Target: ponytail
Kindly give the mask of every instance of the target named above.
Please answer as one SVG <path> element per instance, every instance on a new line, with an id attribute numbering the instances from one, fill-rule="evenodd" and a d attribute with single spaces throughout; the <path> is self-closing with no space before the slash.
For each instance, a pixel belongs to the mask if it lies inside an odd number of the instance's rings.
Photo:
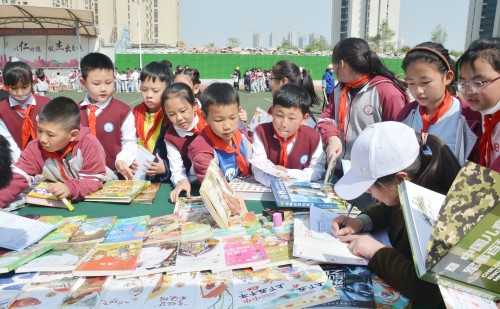
<path id="1" fill-rule="evenodd" d="M 311 105 L 320 105 L 320 99 L 314 90 L 314 86 L 312 78 L 310 72 L 303 68 L 301 69 L 293 62 L 289 60 L 282 60 L 277 63 L 273 66 L 271 71 L 275 78 L 277 78 L 281 80 L 285 78 L 292 84 L 303 87 L 309 94 L 311 98 Z"/>

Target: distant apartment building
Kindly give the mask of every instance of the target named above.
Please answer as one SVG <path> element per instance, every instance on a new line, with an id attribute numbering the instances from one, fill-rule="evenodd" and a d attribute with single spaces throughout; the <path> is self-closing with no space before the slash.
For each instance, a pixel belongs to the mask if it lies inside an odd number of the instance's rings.
<path id="1" fill-rule="evenodd" d="M 297 32 L 292 30 L 288 32 L 288 42 L 293 46 L 297 46 Z"/>
<path id="2" fill-rule="evenodd" d="M 256 48 L 260 48 L 264 47 L 263 40 L 263 33 L 255 32 L 253 36 L 253 47 Z"/>
<path id="3" fill-rule="evenodd" d="M 465 43 L 464 50 L 467 49 L 471 42 L 479 38 L 497 37 L 500 36 L 500 0 L 469 0 L 469 8 Z"/>
<path id="4" fill-rule="evenodd" d="M 299 43 L 298 47 L 303 49 L 307 47 L 308 44 L 307 43 L 308 37 L 306 36 L 300 36 L 299 39 Z"/>
<path id="5" fill-rule="evenodd" d="M 274 30 L 270 32 L 269 39 L 269 47 L 274 48 L 278 47 L 277 46 L 277 32 L 278 31 Z"/>
<path id="6" fill-rule="evenodd" d="M 314 32 L 310 34 L 309 37 L 309 45 L 311 45 L 312 44 L 314 40 L 319 40 L 319 35 L 318 33 L 314 33 Z"/>
<path id="7" fill-rule="evenodd" d="M 398 39 L 397 49 L 400 50 L 405 47 L 405 42 L 404 38 L 399 38 L 401 39 Z"/>

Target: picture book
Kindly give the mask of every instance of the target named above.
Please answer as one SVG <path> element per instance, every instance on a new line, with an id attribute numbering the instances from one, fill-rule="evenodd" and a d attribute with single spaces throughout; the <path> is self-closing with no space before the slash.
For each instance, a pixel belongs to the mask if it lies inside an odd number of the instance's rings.
<path id="1" fill-rule="evenodd" d="M 135 269 L 133 273 L 129 275 L 115 276 L 118 278 L 123 278 L 136 277 L 159 273 L 166 272 L 172 272 L 176 267 L 177 252 L 179 243 L 178 241 L 164 241 L 159 243 L 149 244 L 145 244 L 140 252 L 139 257 L 135 265 Z"/>
<path id="2" fill-rule="evenodd" d="M 340 296 L 340 299 L 335 301 L 325 303 L 314 307 L 315 308 L 334 308 L 338 307 L 347 308 L 351 307 L 360 308 L 375 308 L 374 292 L 371 277 L 371 272 L 367 267 L 361 266 L 340 265 L 322 264 L 321 267 L 328 277 Z"/>
<path id="3" fill-rule="evenodd" d="M 150 217 L 148 214 L 147 216 L 143 216 L 123 219 L 116 220 L 113 224 L 113 226 L 106 237 L 103 243 L 122 242 L 126 242 L 138 240 L 142 241 L 145 235 L 149 221 Z"/>
<path id="4" fill-rule="evenodd" d="M 58 225 L 56 224 L 64 218 L 61 216 L 42 216 L 37 220 L 49 224 Z"/>
<path id="5" fill-rule="evenodd" d="M 102 298 L 106 292 L 114 277 L 99 276 L 101 277 L 80 278 L 65 298 L 59 308 L 60 309 L 64 308 L 93 309 L 97 308 L 100 304 Z"/>
<path id="6" fill-rule="evenodd" d="M 214 235 L 213 231 L 209 222 L 206 218 L 201 220 L 197 220 L 197 222 L 191 222 L 181 225 L 181 237 L 182 241 L 193 240 L 203 239 Z"/>
<path id="7" fill-rule="evenodd" d="M 197 214 L 203 214 L 209 212 L 203 201 L 202 197 L 194 197 L 188 198 L 180 197 L 176 203 L 173 214 L 179 216 L 183 219 L 182 223 L 187 223 L 186 219 L 190 216 Z"/>
<path id="8" fill-rule="evenodd" d="M 262 265 L 256 266 L 252 266 L 253 270 L 259 269 L 265 267 L 269 267 L 280 266 L 290 264 L 295 260 L 299 260 L 301 261 L 306 259 L 295 257 L 293 255 L 293 234 L 290 232 L 287 233 L 263 235 L 259 236 L 259 240 L 263 245 L 270 260 L 268 263 Z"/>
<path id="9" fill-rule="evenodd" d="M 76 276 L 100 276 L 123 275 L 132 274 L 137 260 L 142 247 L 142 241 L 136 241 L 132 242 L 112 243 L 105 243 L 97 245 L 92 252 L 77 269 L 72 272 Z"/>
<path id="10" fill-rule="evenodd" d="M 162 274 L 157 284 L 143 308 L 144 309 L 167 308 L 190 309 L 201 308 L 196 306 L 195 307 L 196 297 L 195 296 L 198 290 L 199 272 L 185 272 L 187 273 L 171 274 Z"/>
<path id="11" fill-rule="evenodd" d="M 214 161 L 212 160 L 209 165 L 204 179 L 199 190 L 203 200 L 210 213 L 217 223 L 220 228 L 224 229 L 228 227 L 228 222 L 231 212 L 226 200 L 228 196 L 235 197 L 234 193 L 227 183 L 226 178 L 220 169 L 219 165 Z"/>
<path id="12" fill-rule="evenodd" d="M 39 241 L 39 243 L 63 243 L 68 242 L 69 239 L 75 234 L 78 229 L 85 221 L 87 217 L 86 215 L 80 215 L 82 216 L 77 216 L 65 218 L 61 220 L 57 223 L 57 229 L 51 232 Z"/>
<path id="13" fill-rule="evenodd" d="M 60 244 L 56 244 L 54 248 L 35 259 L 16 269 L 16 273 L 39 271 L 71 271 L 77 268 L 80 264 L 91 252 L 95 245 L 92 243 L 83 243 L 81 244 L 77 243 L 73 244 L 67 243 L 62 243 Z"/>
<path id="14" fill-rule="evenodd" d="M 233 287 L 235 302 L 235 308 L 241 309 L 246 308 L 268 308 L 285 307 L 301 300 L 300 294 L 296 292 L 292 285 L 278 267 L 272 267 L 254 271 L 249 268 L 240 269 L 233 272 Z"/>
<path id="15" fill-rule="evenodd" d="M 147 160 L 154 162 L 155 158 L 156 157 L 147 150 L 147 149 L 142 146 L 140 146 L 138 151 L 135 162 L 136 161 L 139 167 L 135 173 L 133 177 L 134 182 L 135 181 L 145 181 L 146 179 L 146 174 L 144 165 L 148 165 Z"/>
<path id="16" fill-rule="evenodd" d="M 256 181 L 253 175 L 251 174 L 245 176 L 241 175 L 234 178 L 229 182 L 229 187 L 234 191 L 236 195 L 241 196 L 246 200 L 275 201 L 274 196 L 270 188 Z"/>
<path id="17" fill-rule="evenodd" d="M 25 288 L 23 292 L 12 305 L 10 308 L 23 308 L 28 307 L 37 309 L 48 308 L 58 308 L 66 296 L 79 279 L 78 277 L 74 277 L 70 272 L 47 272 L 43 273 L 40 273 L 36 279 L 27 287 Z"/>
<path id="18" fill-rule="evenodd" d="M 256 127 L 261 124 L 266 123 L 272 122 L 273 118 L 272 115 L 263 110 L 259 107 L 257 107 L 253 117 L 250 123 L 250 125 L 255 132 Z"/>
<path id="19" fill-rule="evenodd" d="M 214 235 L 216 237 L 236 236 L 243 235 L 247 235 L 247 233 L 240 216 L 233 216 L 229 218 L 228 227 L 227 229 L 221 229 L 217 227 L 217 228 L 213 229 Z"/>
<path id="20" fill-rule="evenodd" d="M 29 204 L 41 206 L 46 206 L 58 208 L 63 208 L 68 209 L 61 200 L 57 199 L 57 197 L 51 193 L 46 191 L 47 187 L 52 183 L 42 182 L 36 186 L 28 195 L 27 193 L 26 202 Z"/>
<path id="21" fill-rule="evenodd" d="M 150 244 L 158 242 L 162 242 L 166 240 L 179 240 L 181 237 L 181 225 L 182 217 L 177 215 L 167 215 L 159 217 L 149 219 L 149 224 L 146 231 L 144 241 L 145 244 Z"/>
<path id="22" fill-rule="evenodd" d="M 36 272 L 21 274 L 16 274 L 12 272 L 10 273 L 0 275 L 0 309 L 6 309 L 10 307 L 14 302 L 17 298 L 32 281 L 36 279 L 38 275 Z"/>
<path id="23" fill-rule="evenodd" d="M 412 305 L 412 300 L 407 298 L 382 279 L 376 274 L 372 272 L 372 280 L 375 300 L 377 308 L 384 309 L 410 309 Z"/>
<path id="24" fill-rule="evenodd" d="M 138 195 L 131 202 L 131 204 L 147 204 L 152 205 L 159 191 L 161 183 L 153 183 Z"/>
<path id="25" fill-rule="evenodd" d="M 23 215 L 20 216 L 30 219 L 36 220 L 40 218 L 41 217 L 40 214 L 27 214 Z"/>
<path id="26" fill-rule="evenodd" d="M 215 238 L 213 237 L 204 239 L 192 241 L 183 241 L 179 243 L 179 247 L 177 255 L 176 268 L 175 273 L 184 272 L 208 270 L 225 267 L 224 249 L 224 245 L 221 238 Z"/>
<path id="27" fill-rule="evenodd" d="M 342 210 L 348 209 L 348 203 L 340 198 L 334 191 L 334 185 L 330 184 L 313 183 L 305 182 L 286 182 L 279 180 L 271 180 L 271 189 L 273 192 L 277 206 L 282 207 L 295 207 L 308 208 L 312 206 Z"/>
<path id="28" fill-rule="evenodd" d="M 260 241 L 257 235 L 252 236 L 248 235 L 243 236 L 229 237 L 223 238 L 224 249 L 225 265 L 217 266 L 212 268 L 212 271 L 219 271 L 261 265 L 268 263 L 270 260 L 264 247 Z"/>
<path id="29" fill-rule="evenodd" d="M 445 305 L 447 309 L 496 309 L 498 308 L 496 304 L 493 300 L 486 299 L 469 293 L 449 288 L 443 286 L 439 286 Z"/>
<path id="30" fill-rule="evenodd" d="M 18 210 L 25 207 L 27 202 L 26 194 L 22 193 L 16 198 L 16 199 L 7 205 L 3 208 L 0 209 L 0 211 L 10 212 Z"/>
<path id="31" fill-rule="evenodd" d="M 12 250 L 20 251 L 38 241 L 50 232 L 56 228 L 56 225 L 45 223 L 41 221 L 30 219 L 7 212 L 0 212 L 0 232 L 2 236 L 0 239 L 0 247 Z"/>
<path id="32" fill-rule="evenodd" d="M 278 178 L 287 177 L 294 178 L 289 174 L 287 173 L 275 168 L 275 164 L 274 164 L 269 160 L 260 160 L 262 161 L 250 159 L 250 163 L 255 167 L 265 173 L 274 176 Z"/>
<path id="33" fill-rule="evenodd" d="M 102 297 L 99 309 L 133 309 L 142 308 L 150 296 L 163 274 L 155 274 L 153 275 L 149 275 L 124 279 L 116 279 L 112 281 L 104 297 Z"/>
<path id="34" fill-rule="evenodd" d="M 235 296 L 233 293 L 233 271 L 224 271 L 216 273 L 207 271 L 202 271 L 199 276 L 199 288 L 196 297 L 196 308 L 209 308 L 230 309 L 234 308 L 235 302 Z"/>
<path id="35" fill-rule="evenodd" d="M 87 219 L 82 225 L 75 233 L 73 237 L 70 238 L 69 243 L 98 243 L 103 241 L 107 235 L 113 224 L 116 219 L 116 215 L 111 217 L 107 217 Z"/>
<path id="36" fill-rule="evenodd" d="M 6 273 L 21 266 L 38 257 L 44 253 L 52 249 L 56 245 L 52 244 L 33 244 L 20 251 L 8 250 L 0 251 L 0 273 Z"/>
<path id="37" fill-rule="evenodd" d="M 129 203 L 138 195 L 144 190 L 151 184 L 149 181 L 123 181 L 119 180 L 117 181 L 110 181 L 104 184 L 103 188 L 89 195 L 85 199 L 85 201 L 94 202 L 119 203 Z"/>
<path id="38" fill-rule="evenodd" d="M 262 235 L 267 234 L 268 230 L 262 226 L 259 219 L 255 214 L 254 212 L 249 212 L 241 216 L 241 219 L 248 235 Z"/>

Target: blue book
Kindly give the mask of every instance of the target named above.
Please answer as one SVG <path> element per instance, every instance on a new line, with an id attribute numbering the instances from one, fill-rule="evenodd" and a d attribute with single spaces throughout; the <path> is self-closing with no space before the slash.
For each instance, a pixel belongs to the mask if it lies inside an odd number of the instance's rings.
<path id="1" fill-rule="evenodd" d="M 343 210 L 347 209 L 348 204 L 335 193 L 334 189 L 334 185 L 330 184 L 313 183 L 305 182 L 287 182 L 279 180 L 271 180 L 271 189 L 274 195 L 278 207 L 286 207 L 309 208 L 313 206 L 320 208 L 327 208 Z"/>
<path id="2" fill-rule="evenodd" d="M 0 275 L 0 309 L 4 309 L 9 308 L 23 291 L 37 276 L 36 272 L 17 274 L 13 272 L 11 272 L 4 274 Z"/>
<path id="3" fill-rule="evenodd" d="M 150 216 L 148 214 L 147 216 L 143 216 L 124 219 L 120 219 L 115 221 L 110 231 L 103 242 L 105 243 L 126 242 L 138 240 L 143 240 L 149 223 Z"/>

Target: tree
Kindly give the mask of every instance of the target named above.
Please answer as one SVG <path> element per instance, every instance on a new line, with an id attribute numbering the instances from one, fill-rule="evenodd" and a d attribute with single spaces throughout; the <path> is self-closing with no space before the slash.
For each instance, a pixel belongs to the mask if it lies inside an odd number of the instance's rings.
<path id="1" fill-rule="evenodd" d="M 282 45 L 277 48 L 282 49 L 297 49 L 297 47 L 292 45 L 291 43 L 287 41 L 283 41 Z"/>
<path id="2" fill-rule="evenodd" d="M 205 46 L 205 47 L 210 48 L 215 46 L 214 42 L 210 42 L 206 45 Z"/>
<path id="3" fill-rule="evenodd" d="M 447 40 L 447 32 L 445 28 L 440 25 L 439 23 L 433 31 L 431 31 L 431 41 L 435 43 L 438 43 L 444 46 Z"/>
<path id="4" fill-rule="evenodd" d="M 322 52 L 329 49 L 330 47 L 327 43 L 325 37 L 321 35 L 319 39 L 314 39 L 311 43 L 311 44 L 307 46 L 305 50 L 308 52 L 312 52 L 317 50 Z"/>
<path id="5" fill-rule="evenodd" d="M 234 47 L 239 47 L 239 46 L 241 43 L 239 39 L 235 38 L 228 38 L 229 44 L 228 42 L 227 46 Z"/>
<path id="6" fill-rule="evenodd" d="M 456 50 L 452 50 L 448 53 L 451 55 L 457 57 L 461 57 L 463 54 L 463 52 L 455 51 Z"/>
<path id="7" fill-rule="evenodd" d="M 406 54 L 411 48 L 410 46 L 405 46 L 398 51 L 401 53 Z"/>
<path id="8" fill-rule="evenodd" d="M 385 53 L 386 52 L 395 50 L 395 46 L 392 40 L 396 33 L 390 28 L 387 20 L 383 21 L 378 30 L 376 35 L 372 37 L 366 34 L 366 39 L 369 44 L 371 49 L 376 52 L 381 52 Z"/>

